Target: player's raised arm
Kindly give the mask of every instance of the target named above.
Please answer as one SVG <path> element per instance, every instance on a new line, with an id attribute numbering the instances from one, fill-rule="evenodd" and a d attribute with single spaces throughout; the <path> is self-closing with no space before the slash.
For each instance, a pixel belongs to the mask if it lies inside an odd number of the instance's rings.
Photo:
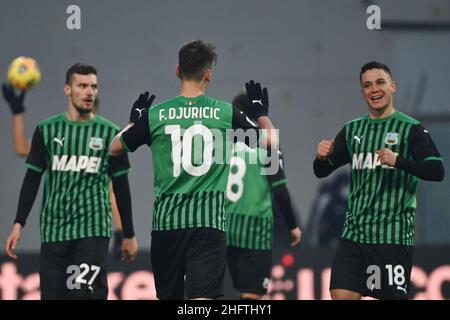
<path id="1" fill-rule="evenodd" d="M 338 134 L 334 140 L 322 140 L 318 145 L 316 152 L 316 158 L 313 163 L 314 173 L 318 178 L 326 177 L 339 167 L 351 161 L 346 144 L 345 133 L 345 129 L 342 129 Z"/>
<path id="2" fill-rule="evenodd" d="M 316 154 L 317 159 L 321 161 L 326 160 L 332 153 L 334 148 L 335 142 L 335 140 L 321 140 L 318 145 L 317 149 Z"/>
<path id="3" fill-rule="evenodd" d="M 140 94 L 138 98 L 134 103 L 131 109 L 129 123 L 123 130 L 118 133 L 109 147 L 109 151 L 112 156 L 117 156 L 126 151 L 133 151 L 138 147 L 148 141 L 148 127 L 147 112 L 155 98 L 155 95 L 150 95 L 148 91 Z M 128 144 L 122 139 L 122 135 L 127 131 L 127 136 Z"/>
<path id="4" fill-rule="evenodd" d="M 2 86 L 2 91 L 3 97 L 7 103 L 13 115 L 12 122 L 13 143 L 15 151 L 18 156 L 23 157 L 27 156 L 30 150 L 30 141 L 26 138 L 23 120 L 23 114 L 25 110 L 24 101 L 26 93 L 26 89 L 19 92 L 21 93 L 16 94 L 12 85 L 5 83 Z"/>
<path id="5" fill-rule="evenodd" d="M 269 147 L 273 150 L 278 150 L 278 136 L 277 131 L 273 125 L 268 115 L 269 103 L 268 92 L 267 88 L 262 88 L 260 83 L 253 80 L 251 80 L 245 84 L 247 97 L 248 97 L 250 105 L 246 111 L 251 118 L 256 119 L 261 130 L 263 130 L 263 138 L 260 145 Z"/>

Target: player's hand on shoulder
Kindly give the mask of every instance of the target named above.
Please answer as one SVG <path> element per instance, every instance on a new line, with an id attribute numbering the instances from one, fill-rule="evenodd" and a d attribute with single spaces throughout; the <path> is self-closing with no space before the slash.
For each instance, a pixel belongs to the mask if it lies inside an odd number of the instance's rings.
<path id="1" fill-rule="evenodd" d="M 335 142 L 334 140 L 321 140 L 319 144 L 317 149 L 316 154 L 318 160 L 324 160 L 328 158 L 331 154 L 332 153 L 334 148 Z"/>
<path id="2" fill-rule="evenodd" d="M 299 245 L 301 241 L 302 233 L 301 229 L 299 227 L 295 227 L 297 228 L 292 229 L 289 231 L 291 239 L 291 243 L 290 245 L 294 247 L 295 246 Z"/>
<path id="3" fill-rule="evenodd" d="M 3 97 L 7 102 L 11 110 L 11 111 L 14 115 L 23 113 L 25 110 L 24 102 L 26 91 L 27 90 L 21 90 L 17 95 L 13 87 L 13 86 L 7 83 L 3 83 L 2 86 L 2 91 Z"/>
<path id="4" fill-rule="evenodd" d="M 147 111 L 151 106 L 156 96 L 152 94 L 151 96 L 147 90 L 145 93 L 141 93 L 133 104 L 130 114 L 130 118 L 129 122 L 134 123 L 142 117 Z"/>
<path id="5" fill-rule="evenodd" d="M 17 259 L 18 257 L 15 252 L 16 245 L 17 245 L 20 239 L 21 235 L 22 226 L 18 223 L 15 223 L 6 241 L 5 250 L 8 256 L 14 259 Z"/>
<path id="6" fill-rule="evenodd" d="M 138 245 L 137 246 L 137 241 L 135 237 L 131 237 L 133 238 L 123 238 L 122 242 L 121 251 L 121 260 L 127 263 L 130 263 L 134 261 L 137 255 Z"/>
<path id="7" fill-rule="evenodd" d="M 260 83 L 253 80 L 248 81 L 250 82 L 245 83 L 246 91 L 247 96 L 250 102 L 250 107 L 247 111 L 250 117 L 254 119 L 258 119 L 260 117 L 268 115 L 269 103 L 268 91 L 267 88 L 262 88 Z"/>

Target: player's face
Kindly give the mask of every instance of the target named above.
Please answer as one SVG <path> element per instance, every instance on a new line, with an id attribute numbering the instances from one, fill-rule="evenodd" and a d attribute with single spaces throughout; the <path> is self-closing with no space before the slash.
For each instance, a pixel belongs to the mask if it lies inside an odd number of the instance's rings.
<path id="1" fill-rule="evenodd" d="M 382 69 L 370 69 L 363 73 L 361 77 L 361 91 L 363 96 L 369 107 L 369 110 L 375 111 L 380 113 L 384 112 L 387 108 L 393 108 L 393 95 L 396 90 L 396 86 L 395 82 L 391 79 L 390 75 Z"/>
<path id="2" fill-rule="evenodd" d="M 95 108 L 94 104 L 97 94 L 97 78 L 95 74 L 83 75 L 79 74 L 75 74 L 72 76 L 72 80 L 70 84 L 65 86 L 65 90 L 70 99 L 71 103 L 74 107 L 80 114 L 84 114 L 94 112 Z"/>

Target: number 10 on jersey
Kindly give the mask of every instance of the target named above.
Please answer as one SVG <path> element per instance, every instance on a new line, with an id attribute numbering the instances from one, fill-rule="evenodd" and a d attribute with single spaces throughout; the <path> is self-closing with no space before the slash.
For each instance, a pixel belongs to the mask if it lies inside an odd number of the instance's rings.
<path id="1" fill-rule="evenodd" d="M 210 168 L 212 164 L 213 150 L 213 135 L 210 129 L 201 124 L 194 124 L 186 129 L 182 135 L 180 125 L 167 125 L 165 128 L 165 133 L 171 135 L 172 149 L 173 176 L 177 178 L 180 174 L 182 166 L 185 171 L 191 175 L 196 176 L 204 175 Z M 201 136 L 203 146 L 202 151 L 202 162 L 199 166 L 192 163 L 192 154 L 193 152 L 192 147 L 195 135 Z M 194 153 L 198 149 L 194 147 Z"/>

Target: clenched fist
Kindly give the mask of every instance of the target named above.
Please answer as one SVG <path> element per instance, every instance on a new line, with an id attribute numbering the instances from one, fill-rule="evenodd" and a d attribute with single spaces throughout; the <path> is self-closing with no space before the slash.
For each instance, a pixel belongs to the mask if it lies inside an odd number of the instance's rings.
<path id="1" fill-rule="evenodd" d="M 334 148 L 335 142 L 334 140 L 323 140 L 319 143 L 316 154 L 318 160 L 324 160 L 328 158 L 331 154 L 332 153 Z"/>
<path id="2" fill-rule="evenodd" d="M 387 148 L 385 148 L 377 151 L 378 156 L 380 160 L 381 164 L 391 166 L 389 167 L 394 167 L 396 162 L 397 156 L 398 154 Z"/>

